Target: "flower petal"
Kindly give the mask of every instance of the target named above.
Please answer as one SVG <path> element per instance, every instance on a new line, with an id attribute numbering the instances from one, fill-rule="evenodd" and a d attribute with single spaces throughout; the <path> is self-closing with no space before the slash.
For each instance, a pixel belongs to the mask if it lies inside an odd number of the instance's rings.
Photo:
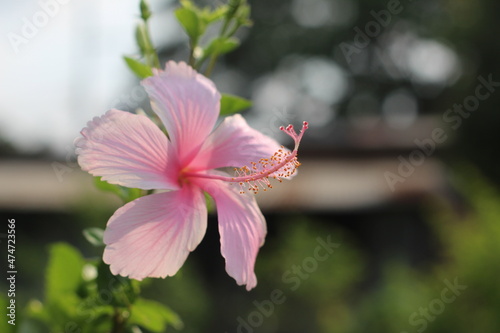
<path id="1" fill-rule="evenodd" d="M 207 213 L 204 195 L 200 189 L 187 185 L 177 191 L 154 194 L 137 199 L 118 209 L 108 222 L 104 235 L 104 241 L 107 245 L 104 252 L 103 261 L 108 263 L 113 274 L 118 274 L 139 280 L 148 277 L 164 277 L 174 275 L 184 263 L 190 251 L 194 250 L 201 241 L 205 233 L 207 224 Z"/>
<path id="2" fill-rule="evenodd" d="M 267 232 L 265 219 L 260 210 L 253 195 L 245 194 L 240 194 L 238 187 L 222 181 L 197 178 L 194 181 L 214 198 L 217 207 L 221 245 L 221 252 L 226 261 L 226 270 L 230 276 L 234 278 L 239 285 L 246 285 L 246 289 L 250 290 L 255 287 L 257 283 L 257 279 L 254 272 L 254 267 L 257 255 L 259 249 L 264 243 L 265 236 Z"/>
<path id="3" fill-rule="evenodd" d="M 190 166 L 194 170 L 206 170 L 224 167 L 237 167 L 250 166 L 250 162 L 257 162 L 262 158 L 268 158 L 274 154 L 281 147 L 278 142 L 273 139 L 250 127 L 242 116 L 238 114 L 237 115 L 226 117 L 219 127 L 208 137 L 198 155 Z"/>
<path id="4" fill-rule="evenodd" d="M 177 170 L 168 139 L 156 125 L 147 117 L 117 110 L 110 110 L 104 115 L 88 122 L 87 127 L 81 131 L 82 137 L 78 138 L 75 143 L 79 163 L 82 169 L 95 176 L 99 176 L 110 183 L 129 187 L 145 189 L 175 189 L 179 187 L 177 181 Z"/>
<path id="5" fill-rule="evenodd" d="M 184 62 L 178 63 L 171 61 L 166 64 L 166 71 L 156 71 L 155 75 L 142 81 L 142 84 L 150 97 L 153 110 L 156 112 L 166 127 L 169 137 L 175 148 L 182 165 L 186 165 L 194 157 L 212 130 L 215 124 L 220 111 L 220 95 L 212 81 L 198 73 Z"/>

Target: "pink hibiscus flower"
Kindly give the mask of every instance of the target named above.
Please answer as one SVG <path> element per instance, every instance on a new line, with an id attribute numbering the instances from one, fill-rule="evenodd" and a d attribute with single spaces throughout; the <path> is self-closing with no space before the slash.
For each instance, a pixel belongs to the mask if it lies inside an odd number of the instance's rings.
<path id="1" fill-rule="evenodd" d="M 290 177 L 298 166 L 297 151 L 304 130 L 308 127 L 306 122 L 298 135 L 291 125 L 282 129 L 295 140 L 295 148 L 290 152 L 274 140 L 249 127 L 240 115 L 229 116 L 212 132 L 220 112 L 220 95 L 212 81 L 198 73 L 186 64 L 169 62 L 164 71 L 155 71 L 154 76 L 141 81 L 151 100 L 152 108 L 166 127 L 168 137 L 147 117 L 117 110 L 111 110 L 89 122 L 76 143 L 79 164 L 83 170 L 110 183 L 134 188 L 164 190 L 164 192 L 147 195 L 126 204 L 115 212 L 108 222 L 104 235 L 105 248 L 103 258 L 113 273 L 140 280 L 147 277 L 163 277 L 175 275 L 189 255 L 201 241 L 206 231 L 207 213 L 204 191 L 213 197 L 217 206 L 222 255 L 225 259 L 227 273 L 249 290 L 256 286 L 257 281 L 254 271 L 255 260 L 266 234 L 265 220 L 252 193 L 270 186 L 269 177 L 278 179 Z M 237 167 L 235 176 L 217 169 L 225 167 Z"/>

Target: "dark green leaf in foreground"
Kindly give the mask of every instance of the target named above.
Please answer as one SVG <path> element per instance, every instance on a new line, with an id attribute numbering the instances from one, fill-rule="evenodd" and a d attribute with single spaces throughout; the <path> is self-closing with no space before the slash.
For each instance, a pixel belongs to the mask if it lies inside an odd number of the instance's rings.
<path id="1" fill-rule="evenodd" d="M 155 301 L 142 299 L 138 299 L 133 306 L 129 323 L 136 324 L 153 332 L 164 332 L 168 325 L 170 325 L 177 329 L 181 329 L 183 326 L 182 322 L 176 313 L 167 307 Z"/>
<path id="2" fill-rule="evenodd" d="M 50 247 L 50 256 L 46 276 L 46 299 L 49 301 L 55 300 L 64 297 L 68 294 L 74 294 L 78 288 L 82 280 L 82 269 L 85 262 L 79 251 L 67 244 L 61 243 L 56 243 Z"/>
<path id="3" fill-rule="evenodd" d="M 108 265 L 101 261 L 97 267 L 98 274 L 97 279 L 97 287 L 100 293 L 106 294 L 109 299 L 109 304 L 115 307 L 121 307 L 126 308 L 135 302 L 140 292 L 139 281 L 116 275 L 116 276 L 112 274 Z"/>

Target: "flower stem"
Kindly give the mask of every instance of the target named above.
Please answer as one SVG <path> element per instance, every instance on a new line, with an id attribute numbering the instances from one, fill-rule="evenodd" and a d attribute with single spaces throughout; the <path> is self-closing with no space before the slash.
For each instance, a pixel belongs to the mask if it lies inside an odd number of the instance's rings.
<path id="1" fill-rule="evenodd" d="M 195 42 L 191 40 L 189 44 L 190 44 L 189 64 L 191 66 L 195 69 L 198 70 L 198 69 L 195 62 L 196 60 L 194 56 L 195 49 L 197 45 L 196 44 Z"/>
<path id="2" fill-rule="evenodd" d="M 137 34 L 136 38 L 142 54 L 145 59 L 147 64 L 151 67 L 160 68 L 160 63 L 158 55 L 153 45 L 150 32 L 149 27 L 148 21 L 152 14 L 149 10 L 149 8 L 145 2 L 141 0 L 141 18 L 142 22 L 140 22 L 137 28 Z"/>
<path id="3" fill-rule="evenodd" d="M 124 333 L 125 331 L 125 319 L 122 315 L 122 313 L 119 308 L 115 308 L 114 311 L 115 311 L 113 316 L 112 327 L 111 333 Z"/>
<path id="4" fill-rule="evenodd" d="M 218 54 L 213 54 L 210 58 L 210 60 L 206 70 L 204 74 L 206 77 L 210 77 L 211 73 L 215 66 L 217 58 L 218 58 Z"/>

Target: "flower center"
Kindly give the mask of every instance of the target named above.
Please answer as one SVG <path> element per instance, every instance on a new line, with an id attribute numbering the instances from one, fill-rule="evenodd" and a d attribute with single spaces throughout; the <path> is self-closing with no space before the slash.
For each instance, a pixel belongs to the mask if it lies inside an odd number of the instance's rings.
<path id="1" fill-rule="evenodd" d="M 189 183 L 189 178 L 188 178 L 190 174 L 193 174 L 193 172 L 189 170 L 190 169 L 186 167 L 186 168 L 181 169 L 178 174 L 178 182 L 180 186 Z"/>
<path id="2" fill-rule="evenodd" d="M 308 123 L 304 121 L 302 128 L 298 134 L 295 132 L 293 125 L 289 125 L 285 128 L 283 126 L 279 128 L 295 140 L 295 148 L 291 151 L 285 151 L 283 146 L 269 158 L 263 158 L 256 162 L 251 162 L 250 167 L 246 166 L 239 168 L 235 168 L 235 177 L 228 177 L 211 174 L 202 174 L 185 171 L 181 172 L 181 177 L 184 176 L 216 179 L 232 183 L 238 183 L 241 187 L 240 194 L 250 190 L 256 194 L 261 188 L 265 191 L 272 186 L 269 179 L 275 179 L 282 183 L 282 178 L 289 177 L 295 173 L 300 164 L 297 159 L 299 145 L 304 133 L 308 128 Z"/>

